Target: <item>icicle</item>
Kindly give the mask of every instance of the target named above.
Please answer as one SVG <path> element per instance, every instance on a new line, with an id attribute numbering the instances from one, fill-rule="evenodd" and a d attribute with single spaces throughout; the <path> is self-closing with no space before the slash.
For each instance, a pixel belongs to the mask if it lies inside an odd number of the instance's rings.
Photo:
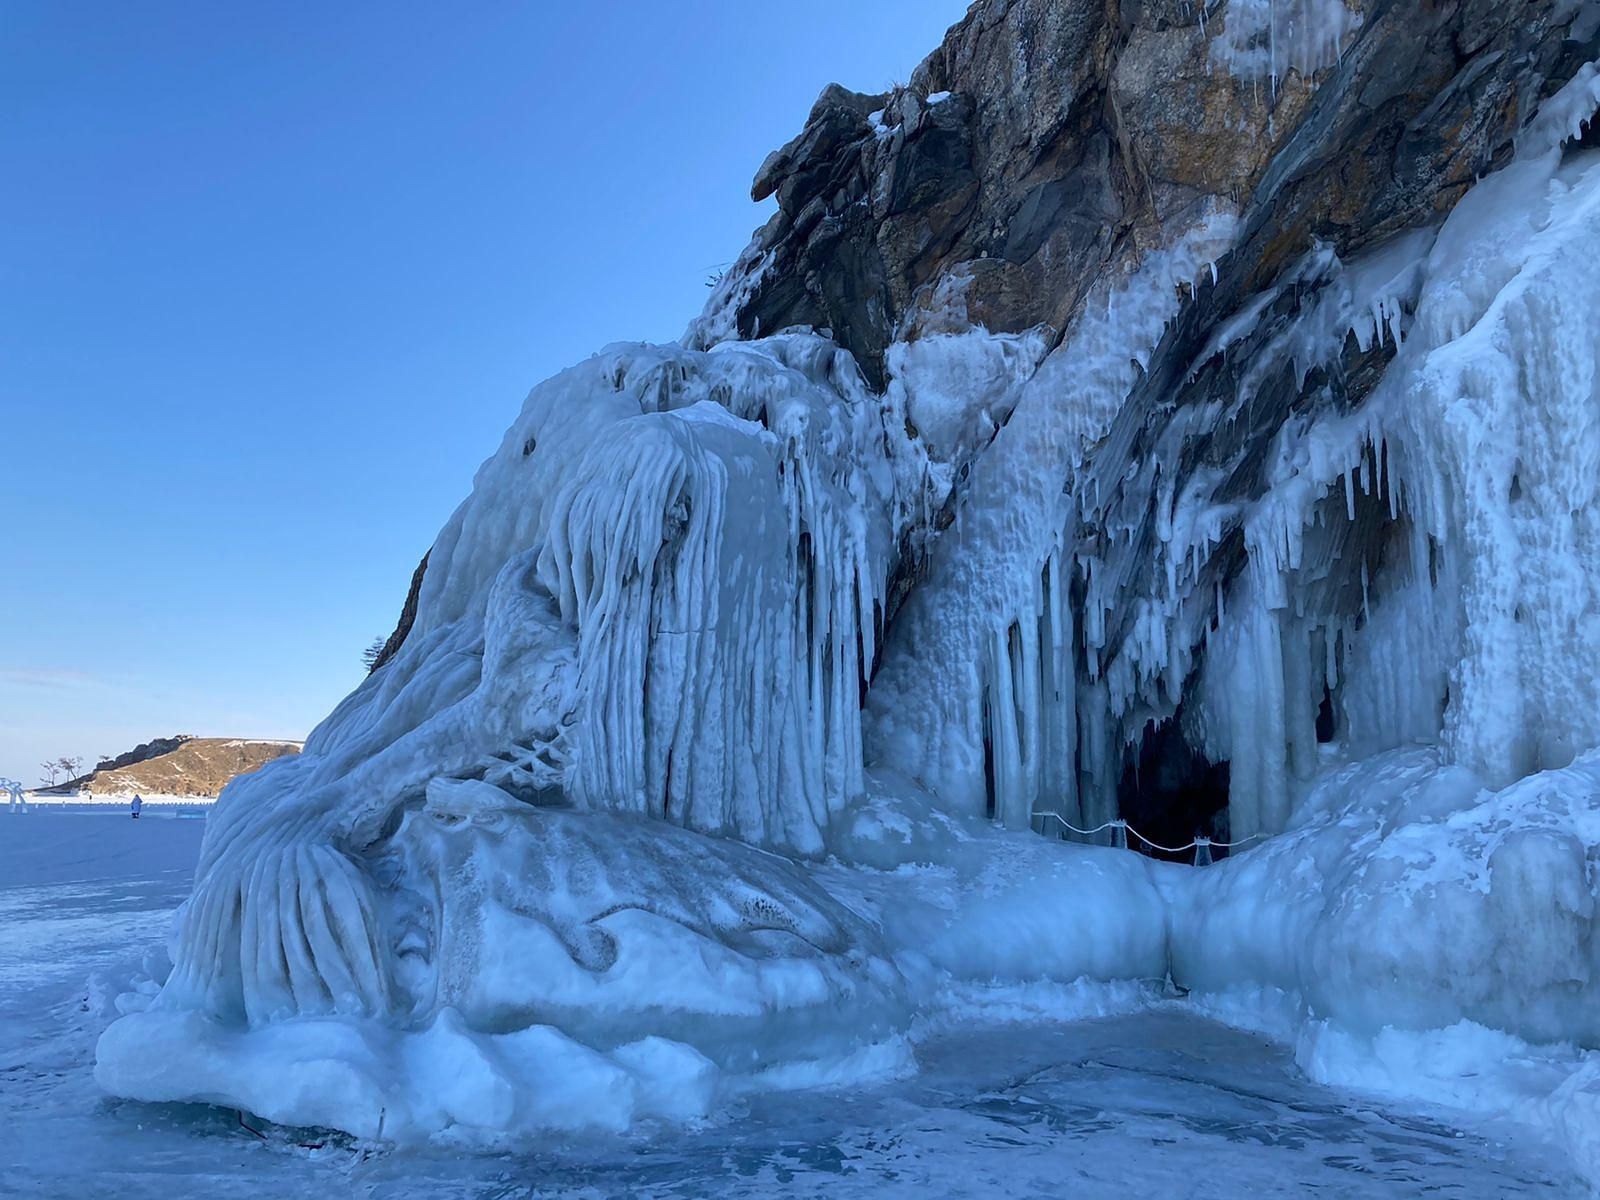
<path id="1" fill-rule="evenodd" d="M 1388 509 L 1391 520 L 1398 520 L 1400 509 L 1399 488 L 1394 473 L 1394 465 L 1390 457 L 1388 438 L 1382 439 L 1383 468 L 1389 505 Z"/>

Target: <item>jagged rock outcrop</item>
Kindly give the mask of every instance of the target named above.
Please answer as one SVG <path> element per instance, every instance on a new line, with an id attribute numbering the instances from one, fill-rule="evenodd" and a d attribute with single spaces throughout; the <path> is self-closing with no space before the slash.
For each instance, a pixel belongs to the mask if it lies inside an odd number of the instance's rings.
<path id="1" fill-rule="evenodd" d="M 687 332 L 690 345 L 761 336 L 797 325 L 823 329 L 851 351 L 871 385 L 905 408 L 909 432 L 928 449 L 930 521 L 892 568 L 876 741 L 906 770 L 926 767 L 957 800 L 1026 823 L 1037 805 L 1065 802 L 1083 822 L 1140 812 L 1143 823 L 1181 843 L 1197 828 L 1237 831 L 1283 820 L 1285 778 L 1306 777 L 1317 738 L 1343 738 L 1370 718 L 1336 717 L 1365 703 L 1340 691 L 1337 663 L 1355 642 L 1373 596 L 1426 572 L 1436 590 L 1456 569 L 1437 497 L 1424 535 L 1414 522 L 1419 480 L 1395 480 L 1394 447 L 1419 477 L 1441 452 L 1438 429 L 1407 440 L 1370 418 L 1364 448 L 1344 449 L 1352 482 L 1347 524 L 1274 495 L 1298 438 L 1329 416 L 1359 411 L 1395 355 L 1419 298 L 1421 264 L 1435 232 L 1474 183 L 1511 162 L 1538 109 L 1600 56 L 1600 4 L 1539 0 L 982 0 L 898 90 L 873 97 L 825 88 L 798 138 L 770 155 L 752 191 L 779 205 Z M 1274 726 L 1264 740 L 1287 737 L 1260 762 L 1199 712 L 1211 637 L 1232 603 L 1264 605 L 1259 634 L 1284 649 L 1289 734 Z M 1501 781 L 1570 753 L 1502 755 L 1462 729 L 1493 704 L 1467 695 L 1475 667 L 1440 667 L 1441 713 L 1391 719 L 1418 737 L 1442 736 L 1462 758 Z M 949 377 L 962 364 L 922 345 L 970 330 L 1034 333 L 1042 365 L 1010 388 Z M 948 393 L 922 409 L 944 422 L 962 397 L 992 439 L 1014 409 L 1029 408 L 1027 429 L 1005 430 L 1011 445 L 959 438 L 951 449 L 924 428 L 917 389 Z M 1568 157 L 1588 147 L 1587 109 L 1555 116 Z M 1315 523 L 1317 564 L 1301 573 L 1299 520 Z M 1330 644 L 1324 669 L 1297 663 L 1302 639 Z M 956 662 L 950 686 L 917 689 L 914 680 Z M 1052 669 L 1040 638 L 1079 643 Z M 1219 678 L 1244 642 L 1211 654 Z M 1028 498 L 1049 477 L 1066 499 Z M 938 532 L 954 525 L 956 548 L 940 558 Z M 1172 527 L 1203 513 L 1216 530 Z M 1300 480 L 1321 496 L 1332 477 Z M 1266 816 L 1239 816 L 1266 795 Z"/>
<path id="2" fill-rule="evenodd" d="M 192 735 L 179 734 L 172 737 L 152 739 L 148 742 L 139 744 L 131 750 L 101 761 L 95 765 L 95 773 L 104 773 L 131 766 L 175 751 L 186 742 L 193 741 Z"/>
<path id="3" fill-rule="evenodd" d="M 425 553 L 414 570 L 396 627 L 387 638 L 372 663 L 371 670 L 375 671 L 392 659 L 406 639 L 415 621 L 419 592 L 428 566 L 429 554 Z"/>
<path id="4" fill-rule="evenodd" d="M 897 92 L 863 96 L 831 84 L 820 96 L 800 134 L 761 165 L 753 196 L 776 195 L 779 207 L 724 284 L 738 336 L 753 337 L 798 324 L 829 329 L 878 388 L 885 382 L 885 350 L 892 341 L 969 323 L 1004 332 L 1046 325 L 1059 336 L 1095 280 L 1130 253 L 1162 244 L 1193 208 L 1216 196 L 1237 202 L 1250 232 L 1226 268 L 1213 307 L 1264 286 L 1318 238 L 1344 257 L 1403 228 L 1438 219 L 1476 178 L 1504 160 L 1519 122 L 1595 53 L 1596 7 L 1556 0 L 1521 3 L 1278 0 L 1274 6 L 1179 0 L 982 0 Z M 1315 45 L 1318 20 L 1344 43 Z M 1243 28 L 1265 8 L 1280 27 Z"/>

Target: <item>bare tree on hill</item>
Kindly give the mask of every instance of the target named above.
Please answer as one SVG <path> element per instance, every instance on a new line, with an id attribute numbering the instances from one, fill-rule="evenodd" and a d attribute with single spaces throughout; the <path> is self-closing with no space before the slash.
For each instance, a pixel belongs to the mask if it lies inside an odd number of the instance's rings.
<path id="1" fill-rule="evenodd" d="M 387 639 L 379 636 L 362 651 L 362 662 L 368 674 L 375 670 L 386 644 Z"/>

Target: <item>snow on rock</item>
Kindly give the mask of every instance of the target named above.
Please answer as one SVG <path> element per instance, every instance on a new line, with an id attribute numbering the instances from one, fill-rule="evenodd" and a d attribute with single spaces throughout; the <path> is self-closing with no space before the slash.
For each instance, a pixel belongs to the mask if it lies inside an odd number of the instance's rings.
<path id="1" fill-rule="evenodd" d="M 708 350 L 715 346 L 738 338 L 737 318 L 740 310 L 758 289 L 772 265 L 773 256 L 754 241 L 749 244 L 736 261 L 716 277 L 711 294 L 702 313 L 692 320 L 681 339 L 683 345 L 695 350 Z"/>
<path id="2" fill-rule="evenodd" d="M 1210 37 L 1210 60 L 1241 79 L 1268 81 L 1274 90 L 1291 69 L 1307 77 L 1337 62 L 1346 38 L 1362 24 L 1362 14 L 1342 0 L 1228 0 L 1219 14 L 1204 15 L 1208 5 L 1202 0 L 1202 20 Z"/>
<path id="3" fill-rule="evenodd" d="M 1230 248 L 1236 225 L 1231 213 L 1218 207 L 1119 281 L 1091 293 L 1076 327 L 1022 387 L 992 448 L 974 465 L 964 507 L 938 545 L 926 580 L 910 598 L 893 632 L 869 699 L 877 759 L 927 783 L 941 798 L 965 811 L 984 811 L 984 742 L 993 744 L 998 811 L 1008 828 L 1027 828 L 1036 805 L 1049 800 L 1076 814 L 1071 610 L 1063 583 L 1062 547 L 1070 545 L 1071 491 L 1064 488 L 1093 445 L 1103 438 L 1167 325 L 1180 310 L 1182 290 L 1209 277 L 1212 263 Z"/>
<path id="4" fill-rule="evenodd" d="M 1586 69 L 1527 126 L 1514 159 L 1470 189 L 1438 227 L 1406 231 L 1345 261 L 1327 244 L 1215 305 L 1217 270 L 1243 232 L 1233 207 L 1214 200 L 1092 287 L 1049 354 L 1043 333 L 931 332 L 891 347 L 882 397 L 829 337 L 798 331 L 740 343 L 720 316 L 681 347 L 616 346 L 538 386 L 433 546 L 404 644 L 288 758 L 230 785 L 214 809 L 161 994 L 136 1001 L 100 1042 L 98 1079 L 122 1096 L 220 1101 L 276 1119 L 399 1138 L 624 1125 L 642 1116 L 692 1118 L 743 1089 L 837 1083 L 907 1070 L 912 1013 L 1022 1009 L 1100 979 L 1125 999 L 1169 977 L 1214 1008 L 1272 996 L 1313 1072 L 1497 1105 L 1563 1129 L 1577 1161 L 1600 1170 L 1593 1126 L 1600 981 L 1594 867 L 1600 848 L 1600 362 L 1592 332 L 1600 305 L 1600 157 L 1572 143 L 1600 96 Z M 1252 847 L 1203 870 L 1026 833 L 1101 826 L 1136 805 Z M 1311 68 L 1341 37 L 1342 5 L 1231 2 L 1234 38 L 1264 11 L 1276 63 Z M 1528 1047 L 1535 1077 L 1474 1093 L 1469 1064 L 1499 1046 Z M 1458 1048 L 1459 1071 L 1416 1065 L 1433 1036 Z M 1217 809 L 1189 811 L 1203 769 Z M 1151 738 L 1167 748 L 1144 776 Z"/>
<path id="5" fill-rule="evenodd" d="M 903 389 L 905 410 L 930 458 L 943 463 L 968 463 L 1009 419 L 1019 386 L 1031 376 L 1048 347 L 1039 331 L 1016 335 L 995 335 L 976 327 L 959 333 L 929 334 L 913 341 L 893 343 L 888 354 L 891 388 Z"/>
<path id="6" fill-rule="evenodd" d="M 908 527 L 922 538 L 924 553 L 936 530 L 935 514 L 950 504 L 963 488 L 978 455 L 990 444 L 1011 415 L 1022 389 L 1049 348 L 1043 330 L 1016 334 L 994 334 L 976 326 L 956 333 L 932 333 L 890 345 L 886 358 L 889 382 L 884 399 L 890 413 L 902 413 L 913 437 L 901 456 L 897 492 L 916 499 Z"/>

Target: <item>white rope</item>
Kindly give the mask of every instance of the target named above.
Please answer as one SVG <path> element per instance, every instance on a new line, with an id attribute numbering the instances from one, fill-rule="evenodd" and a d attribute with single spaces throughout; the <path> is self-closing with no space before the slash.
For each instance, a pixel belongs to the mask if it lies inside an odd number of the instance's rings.
<path id="1" fill-rule="evenodd" d="M 1034 818 L 1055 820 L 1067 829 L 1081 836 L 1091 836 L 1109 828 L 1116 828 L 1132 834 L 1151 848 L 1172 854 L 1177 854 L 1206 847 L 1234 848 L 1264 837 L 1261 833 L 1251 834 L 1244 838 L 1229 842 L 1216 841 L 1205 837 L 1198 837 L 1185 845 L 1177 847 L 1169 847 L 1156 842 L 1141 833 L 1122 819 L 1113 820 L 1091 829 L 1082 829 L 1070 823 L 1057 812 L 1036 812 L 1029 814 Z"/>
<path id="2" fill-rule="evenodd" d="M 1053 812 L 1034 812 L 1029 815 L 1035 818 L 1054 818 L 1071 831 L 1084 836 L 1089 836 L 1113 827 L 1126 827 L 1126 822 L 1119 820 L 1109 821 L 1093 829 L 1085 830 L 1072 825 L 1058 814 Z"/>

